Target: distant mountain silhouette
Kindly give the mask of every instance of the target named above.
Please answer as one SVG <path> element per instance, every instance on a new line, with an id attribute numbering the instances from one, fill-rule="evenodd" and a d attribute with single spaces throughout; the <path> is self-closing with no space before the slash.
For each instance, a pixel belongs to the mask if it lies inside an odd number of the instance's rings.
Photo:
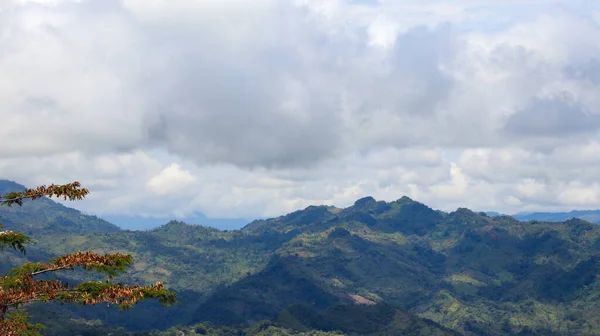
<path id="1" fill-rule="evenodd" d="M 197 212 L 193 215 L 182 218 L 164 217 L 147 217 L 135 216 L 113 215 L 100 216 L 104 219 L 119 226 L 123 229 L 132 230 L 146 230 L 153 229 L 174 220 L 181 221 L 190 224 L 194 224 L 217 228 L 223 230 L 236 230 L 241 228 L 253 220 L 249 219 L 230 219 L 210 218 L 199 212 Z"/>
<path id="2" fill-rule="evenodd" d="M 560 222 L 568 220 L 574 218 L 585 220 L 593 223 L 600 224 L 600 210 L 574 210 L 567 212 L 532 212 L 520 213 L 508 215 L 520 221 L 531 221 L 533 220 L 549 222 Z M 489 211 L 485 213 L 489 216 L 500 216 L 504 214 L 492 211 Z"/>

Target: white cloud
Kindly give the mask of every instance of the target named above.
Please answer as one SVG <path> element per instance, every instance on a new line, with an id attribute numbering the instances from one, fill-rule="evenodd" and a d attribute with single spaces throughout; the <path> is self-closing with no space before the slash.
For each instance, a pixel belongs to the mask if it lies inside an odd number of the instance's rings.
<path id="1" fill-rule="evenodd" d="M 160 173 L 149 180 L 146 185 L 149 190 L 158 195 L 162 196 L 174 194 L 181 194 L 182 192 L 189 193 L 190 185 L 197 180 L 190 172 L 182 169 L 180 165 L 176 163 L 171 164 L 160 172 Z"/>
<path id="2" fill-rule="evenodd" d="M 221 217 L 278 215 L 311 204 L 350 205 L 356 198 L 369 195 L 390 201 L 406 195 L 447 211 L 462 205 L 476 209 L 506 211 L 567 209 L 571 207 L 593 207 L 598 197 L 598 179 L 600 112 L 600 28 L 596 7 L 585 1 L 398 1 L 286 0 L 172 1 L 0 1 L 0 143 L 0 175 L 30 184 L 78 180 L 92 187 L 90 199 L 77 206 L 99 214 L 183 215 L 198 211 Z M 177 197 L 185 189 L 185 199 Z"/>
<path id="3" fill-rule="evenodd" d="M 560 192 L 558 196 L 558 200 L 562 202 L 573 204 L 580 207 L 596 207 L 600 199 L 600 188 L 596 182 L 592 185 L 582 185 L 579 183 L 573 183 L 568 185 Z"/>
<path id="4" fill-rule="evenodd" d="M 369 38 L 369 44 L 385 48 L 389 48 L 393 47 L 397 38 L 399 28 L 397 24 L 392 20 L 383 15 L 379 15 L 375 20 L 368 28 Z"/>

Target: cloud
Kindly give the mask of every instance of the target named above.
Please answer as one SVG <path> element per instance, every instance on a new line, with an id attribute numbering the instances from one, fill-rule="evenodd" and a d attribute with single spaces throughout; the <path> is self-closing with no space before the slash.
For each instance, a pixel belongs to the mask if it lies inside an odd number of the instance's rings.
<path id="1" fill-rule="evenodd" d="M 287 49 L 271 46 L 259 52 L 273 57 L 258 58 L 253 54 L 240 57 L 235 70 L 231 69 L 231 63 L 205 59 L 204 48 L 193 50 L 177 63 L 181 68 L 175 70 L 175 84 L 168 85 L 176 91 L 169 93 L 154 105 L 163 107 L 149 117 L 152 140 L 165 144 L 167 149 L 177 154 L 195 158 L 199 163 L 222 162 L 251 167 L 308 166 L 319 161 L 378 143 L 406 146 L 413 134 L 406 132 L 405 121 L 423 122 L 421 115 L 433 114 L 438 104 L 445 99 L 451 89 L 451 80 L 435 67 L 439 56 L 443 54 L 447 35 L 445 29 L 433 32 L 419 27 L 400 38 L 391 54 L 383 56 L 384 66 L 374 64 L 366 57 L 344 60 L 344 49 L 356 47 L 353 43 L 319 42 L 319 55 L 302 55 L 303 50 Z M 277 37 L 277 41 L 297 38 L 301 44 L 318 42 L 298 37 L 291 32 Z M 369 53 L 368 46 L 358 45 L 360 53 Z M 395 130 L 381 129 L 396 126 Z M 166 87 L 163 92 L 174 91 Z"/>
<path id="2" fill-rule="evenodd" d="M 138 37 L 127 23 L 124 15 L 112 1 L 102 2 L 86 1 L 79 3 L 68 1 L 59 1 L 50 3 L 25 3 L 21 5 L 14 5 L 2 14 L 0 31 L 3 37 L 0 55 L 0 70 L 3 80 L 0 96 L 3 106 L 0 141 L 12 143 L 0 149 L 0 157 L 8 157 L 65 153 L 77 150 L 88 152 L 110 152 L 136 149 L 142 139 L 143 130 L 140 126 L 139 111 L 140 98 L 137 94 L 136 81 L 141 80 L 138 64 L 142 55 L 139 50 L 132 49 Z"/>
<path id="3" fill-rule="evenodd" d="M 151 178 L 147 183 L 147 188 L 155 194 L 163 196 L 179 192 L 181 190 L 187 187 L 196 180 L 194 176 L 191 175 L 189 171 L 183 170 L 179 164 L 173 163 L 164 169 L 157 175 Z"/>
<path id="4" fill-rule="evenodd" d="M 600 115 L 590 114 L 585 108 L 578 105 L 571 96 L 567 93 L 546 98 L 534 99 L 525 109 L 521 110 L 510 116 L 505 127 L 508 132 L 524 136 L 536 136 L 557 137 L 575 135 L 585 136 L 586 133 L 594 132 L 600 128 Z"/>
<path id="5" fill-rule="evenodd" d="M 217 217 L 278 215 L 311 204 L 347 205 L 367 194 L 389 201 L 407 195 L 445 210 L 460 206 L 507 211 L 595 206 L 597 173 L 592 167 L 600 160 L 598 145 L 599 109 L 600 20 L 596 9 L 586 1 L 445 1 L 239 0 L 217 1 L 64 0 L 58 1 L 0 1 L 0 118 L 0 175 L 32 184 L 78 179 L 94 187 L 85 211 L 108 214 L 183 214 L 200 210 Z"/>

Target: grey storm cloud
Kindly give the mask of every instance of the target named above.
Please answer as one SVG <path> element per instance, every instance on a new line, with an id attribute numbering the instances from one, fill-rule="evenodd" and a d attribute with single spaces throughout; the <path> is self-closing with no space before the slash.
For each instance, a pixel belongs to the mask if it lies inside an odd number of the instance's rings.
<path id="1" fill-rule="evenodd" d="M 173 71 L 174 83 L 164 91 L 165 95 L 156 103 L 157 109 L 146 115 L 151 139 L 163 145 L 173 152 L 208 162 L 229 162 L 241 165 L 276 165 L 299 164 L 330 155 L 332 150 L 339 146 L 337 136 L 340 124 L 334 113 L 322 113 L 335 108 L 320 92 L 308 92 L 298 73 L 291 73 L 295 69 L 290 66 L 289 70 L 278 71 L 268 70 L 269 64 L 246 63 L 244 59 L 239 60 L 247 67 L 240 69 L 229 69 L 226 65 L 203 59 L 203 51 L 189 50 Z M 290 105 L 286 112 L 286 102 Z"/>
<path id="2" fill-rule="evenodd" d="M 254 50 L 242 50 L 236 55 L 228 55 L 222 44 L 215 49 L 201 36 L 185 45 L 169 69 L 168 87 L 162 87 L 153 104 L 157 107 L 145 116 L 150 142 L 167 147 L 171 152 L 203 162 L 225 162 L 243 166 L 257 166 L 276 167 L 305 166 L 355 150 L 357 139 L 363 140 L 362 146 L 369 146 L 370 140 L 401 148 L 409 145 L 408 139 L 418 135 L 401 129 L 395 134 L 382 134 L 368 121 L 376 110 L 383 110 L 393 115 L 422 119 L 431 117 L 440 103 L 450 94 L 453 84 L 452 78 L 440 71 L 440 63 L 452 57 L 454 47 L 450 26 L 444 26 L 434 29 L 418 27 L 399 36 L 391 52 L 375 52 L 364 41 L 340 36 L 335 39 L 316 29 L 308 28 L 307 17 L 296 15 L 280 19 L 287 21 L 275 40 Z M 363 134 L 379 133 L 376 139 L 369 139 Z M 224 52 L 226 61 L 213 55 Z"/>
<path id="3" fill-rule="evenodd" d="M 397 113 L 411 113 L 427 115 L 434 114 L 438 105 L 444 102 L 452 91 L 454 84 L 454 80 L 450 75 L 443 72 L 441 66 L 451 61 L 456 54 L 458 44 L 450 25 L 443 25 L 433 30 L 423 27 L 419 27 L 412 29 L 397 38 L 392 57 L 392 70 L 388 76 L 399 81 L 404 81 L 407 85 L 400 85 L 395 93 L 393 84 L 401 84 L 397 82 L 384 83 L 391 97 L 404 97 L 407 103 L 403 106 L 402 102 L 394 107 Z"/>
<path id="4" fill-rule="evenodd" d="M 569 78 L 580 81 L 586 82 L 592 85 L 596 86 L 600 86 L 600 58 L 596 57 L 589 60 L 580 64 L 567 66 L 564 71 L 567 78 Z"/>
<path id="5" fill-rule="evenodd" d="M 505 127 L 508 132 L 521 136 L 528 137 L 558 137 L 578 135 L 584 135 L 588 133 L 596 131 L 600 128 L 600 115 L 591 114 L 586 108 L 574 101 L 571 94 L 563 93 L 546 98 L 536 98 L 525 108 L 512 115 L 508 120 Z"/>

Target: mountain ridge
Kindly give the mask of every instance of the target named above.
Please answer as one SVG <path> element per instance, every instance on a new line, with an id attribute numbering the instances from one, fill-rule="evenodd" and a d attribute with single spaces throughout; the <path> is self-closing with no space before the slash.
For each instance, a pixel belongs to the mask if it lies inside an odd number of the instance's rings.
<path id="1" fill-rule="evenodd" d="M 99 233 L 103 233 L 118 232 L 122 230 L 119 227 L 109 222 L 95 216 L 87 215 L 75 209 L 67 207 L 47 197 L 43 197 L 34 201 L 28 200 L 24 200 L 23 205 L 10 207 L 4 206 L 0 206 L 0 222 L 8 229 L 12 229 L 20 231 L 26 234 L 32 234 L 35 230 L 50 231 L 56 230 L 67 232 L 90 233 L 94 232 Z M 25 186 L 9 180 L 0 180 L 0 194 L 4 195 L 8 192 L 15 192 L 27 190 Z"/>
<path id="2" fill-rule="evenodd" d="M 522 221 L 529 221 L 536 220 L 540 221 L 559 222 L 567 220 L 573 218 L 577 218 L 581 219 L 598 224 L 600 224 L 600 210 L 572 210 L 568 212 L 542 212 L 522 213 L 511 215 L 514 217 Z"/>
<path id="3" fill-rule="evenodd" d="M 436 210 L 404 196 L 393 202 L 378 201 L 366 196 L 347 208 L 312 206 L 283 216 L 251 222 L 241 230 L 225 231 L 173 220 L 151 231 L 86 232 L 65 230 L 58 226 L 42 227 L 32 231 L 37 243 L 26 256 L 2 253 L 2 264 L 41 259 L 78 250 L 131 253 L 137 262 L 132 270 L 114 281 L 151 283 L 160 280 L 180 294 L 181 304 L 173 309 L 143 304 L 130 311 L 120 313 L 104 307 L 51 306 L 64 317 L 101 319 L 105 326 L 124 326 L 132 332 L 154 329 L 192 330 L 197 323 L 210 322 L 219 330 L 244 330 L 261 326 L 265 319 L 271 321 L 264 328 L 285 328 L 301 332 L 308 330 L 330 333 L 335 325 L 350 335 L 364 335 L 366 331 L 338 311 L 367 315 L 371 309 L 381 309 L 381 316 L 389 316 L 392 306 L 401 323 L 383 319 L 367 331 L 373 334 L 425 335 L 429 333 L 475 335 L 600 335 L 600 235 L 600 226 L 583 220 L 573 219 L 557 223 L 537 221 L 521 222 L 509 216 L 493 217 L 464 208 L 448 213 Z M 34 318 L 41 322 L 48 313 L 36 307 Z M 34 217 L 45 209 L 31 208 Z M 58 335 L 62 326 L 53 324 Z M 68 274 L 76 281 L 78 274 Z M 329 325 L 318 324 L 329 319 Z M 150 319 L 154 315 L 165 319 Z"/>

